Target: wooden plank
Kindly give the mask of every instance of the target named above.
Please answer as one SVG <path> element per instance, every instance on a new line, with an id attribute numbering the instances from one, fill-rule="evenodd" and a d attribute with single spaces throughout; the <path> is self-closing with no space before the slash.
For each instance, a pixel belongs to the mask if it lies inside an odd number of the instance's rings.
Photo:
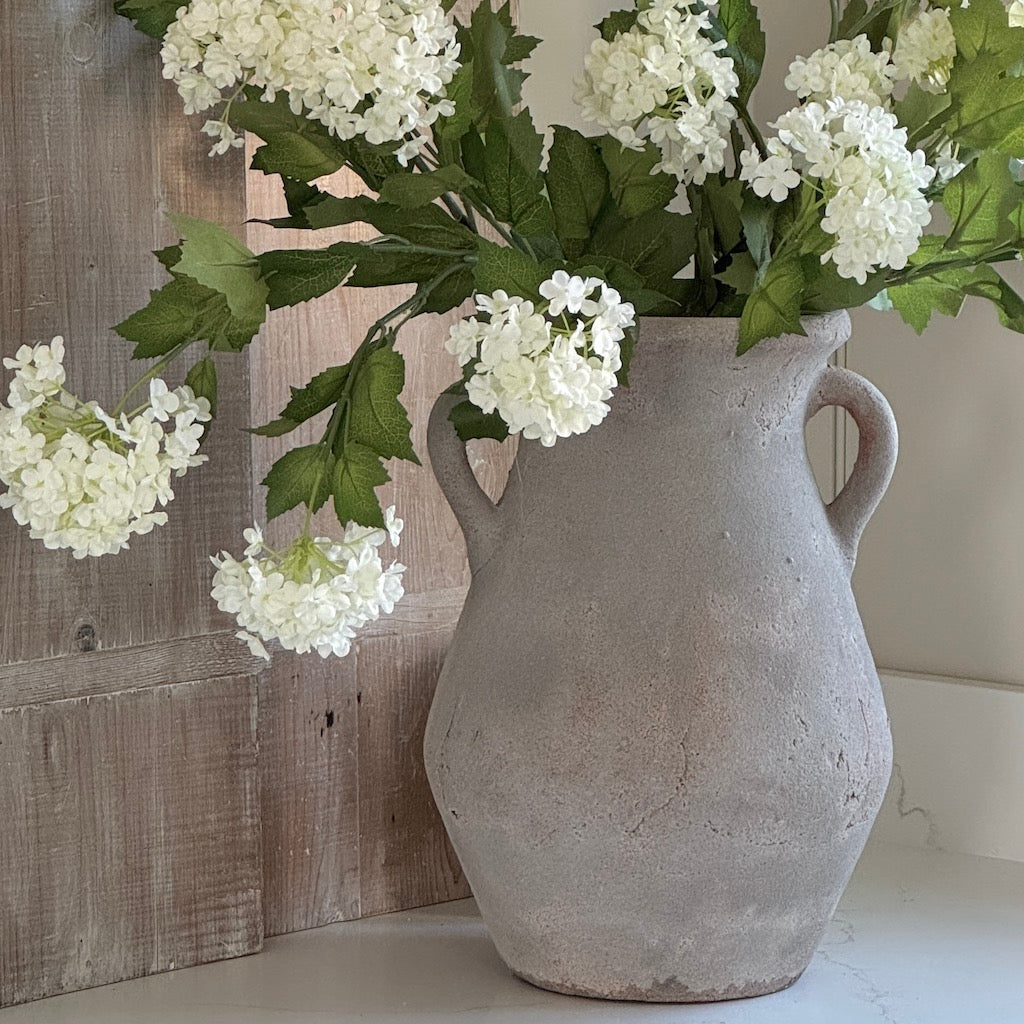
<path id="1" fill-rule="evenodd" d="M 470 892 L 432 799 L 422 757 L 423 735 L 430 704 L 450 636 L 447 631 L 368 640 L 359 646 L 357 654 L 360 691 L 359 714 L 359 792 L 361 907 L 362 917 L 463 897 Z"/>
<path id="2" fill-rule="evenodd" d="M 355 661 L 279 653 L 262 679 L 260 689 L 260 755 L 264 872 L 264 917 L 268 936 L 359 917 L 358 723 Z"/>
<path id="3" fill-rule="evenodd" d="M 0 819 L 6 823 L 0 839 L 0 1005 L 255 951 L 262 942 L 259 908 L 261 888 L 256 761 L 256 687 L 252 678 L 231 678 L 214 682 L 192 683 L 0 712 Z"/>
<path id="4" fill-rule="evenodd" d="M 143 367 L 128 363 L 129 348 L 109 328 L 146 303 L 149 289 L 163 284 L 167 276 L 148 252 L 176 239 L 166 210 L 184 210 L 240 229 L 245 219 L 242 157 L 209 161 L 197 119 L 184 119 L 178 95 L 161 78 L 157 45 L 114 14 L 110 0 L 66 0 L 59 4 L 0 4 L 0 167 L 2 279 L 0 283 L 0 345 L 7 356 L 23 343 L 38 343 L 61 333 L 68 339 L 68 388 L 109 406 Z M 4 511 L 0 516 L 0 579 L 18 582 L 0 608 L 0 665 L 78 652 L 78 633 L 87 628 L 101 648 L 114 648 L 181 636 L 209 634 L 229 624 L 209 600 L 210 554 L 223 547 L 238 548 L 241 531 L 250 520 L 249 440 L 239 429 L 248 422 L 247 378 L 243 361 L 229 357 L 221 368 L 228 387 L 208 446 L 212 462 L 177 482 L 168 525 L 133 541 L 131 551 L 101 559 L 73 560 L 68 553 L 47 551 Z"/>
<path id="5" fill-rule="evenodd" d="M 8 666 L 0 666 L 0 710 L 4 709 L 114 693 L 124 690 L 128 679 L 133 690 L 196 680 L 255 674 L 265 669 L 265 662 L 249 653 L 247 647 L 236 639 L 234 631 L 225 631 L 206 636 L 175 639 L 134 647 L 90 652 L 91 636 L 84 633 L 80 640 L 83 653 Z"/>

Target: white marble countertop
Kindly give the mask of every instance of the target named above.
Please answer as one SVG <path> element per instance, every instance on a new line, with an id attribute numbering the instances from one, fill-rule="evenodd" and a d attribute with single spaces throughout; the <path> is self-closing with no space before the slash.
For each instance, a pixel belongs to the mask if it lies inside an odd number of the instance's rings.
<path id="1" fill-rule="evenodd" d="M 269 940 L 263 954 L 59 997 L 0 1011 L 0 1024 L 450 1024 L 557 1024 L 561 1022 L 632 1024 L 1019 1024 L 1024 1021 L 1024 864 L 886 845 L 870 846 L 816 957 L 802 979 L 787 991 L 758 999 L 694 1006 L 606 1003 L 544 993 L 512 977 L 496 955 L 471 900 L 325 928 Z"/>

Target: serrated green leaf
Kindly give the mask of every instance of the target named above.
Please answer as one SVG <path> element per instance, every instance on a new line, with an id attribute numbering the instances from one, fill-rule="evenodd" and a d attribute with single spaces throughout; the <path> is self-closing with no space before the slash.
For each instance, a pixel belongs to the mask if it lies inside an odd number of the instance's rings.
<path id="1" fill-rule="evenodd" d="M 299 424 L 307 421 L 338 402 L 342 398 L 350 370 L 349 363 L 341 366 L 331 367 L 317 374 L 302 388 L 291 388 L 291 397 L 281 414 L 281 418 Z"/>
<path id="2" fill-rule="evenodd" d="M 491 294 L 500 289 L 510 295 L 532 300 L 540 299 L 538 288 L 549 275 L 542 266 L 521 250 L 496 244 L 484 239 L 479 239 L 479 258 L 473 269 L 476 292 Z"/>
<path id="3" fill-rule="evenodd" d="M 693 216 L 673 213 L 663 209 L 654 209 L 634 219 L 625 220 L 615 214 L 606 212 L 595 230 L 590 251 L 595 255 L 612 257 L 633 269 L 643 280 L 647 288 L 669 295 L 673 295 L 673 283 L 676 277 L 689 263 L 696 249 L 696 236 Z"/>
<path id="4" fill-rule="evenodd" d="M 389 482 L 390 476 L 375 452 L 359 443 L 350 442 L 338 456 L 332 478 L 335 511 L 340 524 L 354 522 L 362 526 L 383 528 L 385 523 L 380 503 L 375 493 L 375 488 Z"/>
<path id="5" fill-rule="evenodd" d="M 739 245 L 743 237 L 741 213 L 745 193 L 748 191 L 738 179 L 722 179 L 716 175 L 710 175 L 706 180 L 701 190 L 718 244 L 718 249 L 723 253 L 729 253 Z"/>
<path id="6" fill-rule="evenodd" d="M 205 286 L 223 295 L 233 316 L 242 320 L 262 319 L 267 302 L 268 290 L 254 254 L 224 229 L 207 221 L 179 214 L 171 214 L 170 218 L 182 236 L 180 261 L 172 267 L 172 272 L 190 277 Z"/>
<path id="7" fill-rule="evenodd" d="M 446 95 L 456 109 L 450 117 L 440 117 L 434 125 L 433 134 L 442 159 L 446 164 L 459 163 L 461 156 L 460 142 L 471 126 L 482 117 L 482 113 L 476 105 L 473 98 L 474 78 L 474 62 L 461 54 L 462 65 L 456 72 L 452 80 L 446 87 Z"/>
<path id="8" fill-rule="evenodd" d="M 402 209 L 410 209 L 424 206 L 433 202 L 446 193 L 463 191 L 473 188 L 479 184 L 459 166 L 449 165 L 427 173 L 413 173 L 408 171 L 391 176 L 384 182 L 380 192 L 381 200 Z"/>
<path id="9" fill-rule="evenodd" d="M 860 285 L 856 280 L 840 277 L 833 262 L 821 263 L 820 249 L 802 256 L 805 286 L 802 308 L 803 313 L 818 312 L 829 312 L 840 309 L 855 309 L 867 304 L 886 287 L 887 273 L 881 271 L 868 275 L 864 283 Z"/>
<path id="10" fill-rule="evenodd" d="M 750 0 L 720 0 L 717 20 L 728 45 L 721 55 L 733 58 L 734 67 L 740 81 L 738 96 L 741 103 L 746 105 L 761 75 L 765 56 L 765 37 L 756 8 Z"/>
<path id="11" fill-rule="evenodd" d="M 257 257 L 260 269 L 268 290 L 267 303 L 272 310 L 295 305 L 323 295 L 342 284 L 354 269 L 362 249 L 357 243 L 341 243 L 323 250 L 270 250 Z"/>
<path id="12" fill-rule="evenodd" d="M 606 136 L 599 141 L 601 157 L 608 172 L 609 189 L 616 206 L 624 218 L 636 218 L 653 209 L 662 209 L 668 205 L 676 194 L 678 183 L 675 178 L 664 173 L 652 174 L 653 167 L 661 158 L 656 148 L 650 145 L 640 153 L 624 147 L 615 139 Z"/>
<path id="13" fill-rule="evenodd" d="M 114 5 L 115 12 L 133 21 L 138 30 L 156 39 L 163 39 L 170 24 L 175 20 L 177 11 L 181 6 L 180 0 L 115 0 Z"/>
<path id="14" fill-rule="evenodd" d="M 179 345 L 195 339 L 198 328 L 198 316 L 197 297 L 204 297 L 206 290 L 196 291 L 202 287 L 187 279 L 174 279 L 160 289 L 151 291 L 149 303 L 117 325 L 115 329 L 120 336 L 136 345 L 132 358 L 143 359 L 165 355 Z"/>
<path id="15" fill-rule="evenodd" d="M 487 129 L 483 163 L 483 179 L 487 204 L 498 219 L 526 236 L 541 235 L 554 230 L 552 210 L 543 192 L 543 180 L 540 170 L 545 138 L 535 129 L 528 109 L 509 119 L 493 118 Z"/>
<path id="16" fill-rule="evenodd" d="M 467 399 L 453 406 L 449 417 L 460 439 L 465 442 L 475 439 L 488 438 L 503 441 L 509 436 L 508 426 L 496 412 L 486 414 Z"/>
<path id="17" fill-rule="evenodd" d="M 742 355 L 763 339 L 788 334 L 805 334 L 800 319 L 804 283 L 804 276 L 799 255 L 792 253 L 775 257 L 764 271 L 760 282 L 745 304 L 741 318 L 738 354 Z"/>
<path id="18" fill-rule="evenodd" d="M 210 404 L 212 414 L 216 416 L 217 406 L 217 374 L 214 362 L 210 357 L 204 357 L 194 364 L 187 374 L 184 383 L 191 388 L 196 396 L 206 398 Z"/>
<path id="19" fill-rule="evenodd" d="M 629 31 L 636 24 L 639 12 L 635 10 L 619 10 L 611 13 L 594 27 L 600 32 L 603 39 L 608 42 L 613 42 L 621 34 Z"/>
<path id="20" fill-rule="evenodd" d="M 568 259 L 574 259 L 583 253 L 594 226 L 609 194 L 608 172 L 594 143 L 575 130 L 561 126 L 555 126 L 545 179 L 554 217 L 556 234 Z"/>
<path id="21" fill-rule="evenodd" d="M 476 289 L 472 265 L 467 264 L 464 269 L 452 274 L 431 288 L 429 295 L 425 295 L 422 312 L 443 314 L 458 308 L 473 295 Z"/>
<path id="22" fill-rule="evenodd" d="M 405 364 L 402 355 L 389 346 L 373 350 L 361 364 L 352 384 L 348 412 L 348 439 L 375 451 L 381 458 L 398 458 L 419 464 L 411 439 L 411 424 L 399 398 L 405 383 Z"/>
<path id="23" fill-rule="evenodd" d="M 943 193 L 943 205 L 953 224 L 944 248 L 978 256 L 1009 244 L 1020 245 L 1024 242 L 1012 218 L 1020 213 L 1024 200 L 1024 187 L 1011 176 L 1008 159 L 999 153 L 986 152 L 951 181 Z"/>
<path id="24" fill-rule="evenodd" d="M 732 259 L 726 269 L 716 275 L 716 279 L 722 282 L 742 296 L 748 296 L 754 291 L 757 273 L 757 265 L 749 252 L 744 250 L 733 255 Z"/>
<path id="25" fill-rule="evenodd" d="M 522 86 L 528 74 L 509 65 L 505 60 L 506 53 L 517 53 L 522 47 L 515 40 L 516 35 L 510 6 L 508 1 L 495 11 L 489 3 L 478 4 L 473 11 L 469 26 L 460 31 L 459 37 L 463 52 L 473 63 L 473 100 L 477 113 L 477 124 L 485 128 L 492 119 L 509 120 L 522 97 Z"/>
<path id="26" fill-rule="evenodd" d="M 335 460 L 334 455 L 326 445 L 316 444 L 292 449 L 276 461 L 262 482 L 267 489 L 266 507 L 268 521 L 304 503 L 314 511 L 318 510 L 331 494 L 331 478 Z"/>
<path id="27" fill-rule="evenodd" d="M 521 63 L 529 58 L 542 40 L 536 37 L 517 34 L 510 38 L 502 58 L 502 64 L 511 65 Z"/>

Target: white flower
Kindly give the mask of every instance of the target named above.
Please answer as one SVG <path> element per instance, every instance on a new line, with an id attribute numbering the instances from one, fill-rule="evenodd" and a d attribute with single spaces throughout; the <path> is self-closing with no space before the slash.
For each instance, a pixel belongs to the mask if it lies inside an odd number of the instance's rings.
<path id="1" fill-rule="evenodd" d="M 1013 0 L 1008 5 L 1008 20 L 1010 28 L 1017 28 L 1024 27 L 1024 0 Z"/>
<path id="2" fill-rule="evenodd" d="M 403 525 L 392 506 L 385 513 L 386 530 L 349 525 L 341 541 L 303 535 L 279 553 L 266 546 L 258 526 L 243 533 L 247 544 L 242 561 L 225 552 L 211 559 L 216 568 L 211 594 L 221 610 L 233 615 L 242 629 L 236 636 L 246 642 L 254 655 L 270 659 L 263 642 L 277 641 L 284 649 L 304 653 L 315 650 L 321 657 L 347 655 L 358 629 L 392 611 L 405 592 L 401 578 L 406 568 L 397 562 L 384 569 L 378 549 L 389 539 L 397 546 Z"/>
<path id="3" fill-rule="evenodd" d="M 513 432 L 551 447 L 558 438 L 586 432 L 604 419 L 621 364 L 620 342 L 636 321 L 633 305 L 623 302 L 619 293 L 597 278 L 580 278 L 559 270 L 538 289 L 548 305 L 538 311 L 530 301 L 500 293 L 476 296 L 477 310 L 489 319 L 471 318 L 452 326 L 446 348 L 458 356 L 462 365 L 474 364 L 467 386 L 468 399 L 486 413 L 497 412 Z"/>
<path id="4" fill-rule="evenodd" d="M 887 52 L 873 53 L 867 35 L 861 35 L 852 40 L 839 40 L 816 51 L 806 58 L 798 57 L 790 66 L 785 86 L 800 98 L 822 104 L 835 99 L 863 102 L 870 106 L 884 105 L 892 94 L 894 71 Z"/>
<path id="5" fill-rule="evenodd" d="M 202 112 L 228 101 L 221 117 L 208 120 L 202 131 L 216 139 L 210 155 L 223 153 L 245 142 L 230 126 L 230 102 L 245 85 L 258 88 L 267 102 L 284 93 L 294 113 L 317 119 L 343 140 L 361 135 L 374 144 L 401 143 L 395 153 L 404 165 L 417 156 L 425 143 L 419 132 L 455 110 L 445 91 L 458 68 L 459 46 L 439 0 L 322 0 L 194 0 L 178 9 L 175 20 L 168 28 L 161 51 L 164 77 L 174 81 L 189 113 Z"/>
<path id="6" fill-rule="evenodd" d="M 173 499 L 171 478 L 206 460 L 197 454 L 204 424 L 210 419 L 209 404 L 186 387 L 170 391 L 162 381 L 151 381 L 151 401 L 131 415 L 115 419 L 94 402 L 85 403 L 64 391 L 63 342 L 58 336 L 48 345 L 24 346 L 4 364 L 15 370 L 6 407 L 0 404 L 0 479 L 8 488 L 0 498 L 0 506 L 10 508 L 18 524 L 29 526 L 30 535 L 50 548 L 70 548 L 76 558 L 115 552 L 127 547 L 132 534 L 143 534 L 166 522 L 166 513 L 155 510 Z M 168 430 L 160 425 L 174 416 Z"/>
<path id="7" fill-rule="evenodd" d="M 708 174 L 723 170 L 730 126 L 738 115 L 729 100 L 737 95 L 739 83 L 732 59 L 719 54 L 728 44 L 709 40 L 710 18 L 708 12 L 694 12 L 685 0 L 655 0 L 638 15 L 637 25 L 610 41 L 599 39 L 592 43 L 575 96 L 585 118 L 603 127 L 627 148 L 641 150 L 648 139 L 658 147 L 662 158 L 653 170 L 673 174 L 684 184 L 704 182 Z"/>
<path id="8" fill-rule="evenodd" d="M 740 153 L 741 170 L 739 176 L 741 180 L 749 182 L 756 195 L 763 198 L 769 196 L 776 202 L 783 202 L 792 190 L 800 184 L 800 176 L 793 166 L 793 154 L 777 139 L 769 139 L 767 145 L 769 155 L 762 161 L 756 149 L 750 149 Z"/>
<path id="9" fill-rule="evenodd" d="M 832 100 L 825 106 L 812 102 L 783 114 L 773 125 L 778 131 L 778 143 L 790 151 L 794 167 L 820 180 L 827 200 L 821 228 L 835 237 L 835 244 L 821 256 L 822 262 L 833 261 L 840 276 L 865 283 L 867 275 L 883 267 L 902 269 L 919 246 L 922 230 L 931 220 L 931 206 L 924 193 L 937 172 L 926 164 L 924 152 L 907 150 L 907 130 L 899 126 L 896 117 L 880 106 L 871 107 L 860 101 L 847 102 Z M 754 181 L 756 172 L 748 156 L 740 175 Z M 780 153 L 770 144 L 770 152 Z"/>
<path id="10" fill-rule="evenodd" d="M 960 173 L 966 165 L 958 159 L 959 146 L 954 144 L 951 140 L 947 140 L 939 149 L 934 157 L 933 164 L 936 170 L 936 179 L 939 184 L 945 185 Z"/>
<path id="11" fill-rule="evenodd" d="M 913 80 L 925 91 L 938 94 L 945 91 L 957 52 L 956 41 L 948 12 L 941 8 L 920 11 L 901 25 L 896 45 L 893 51 L 892 61 L 898 80 Z"/>

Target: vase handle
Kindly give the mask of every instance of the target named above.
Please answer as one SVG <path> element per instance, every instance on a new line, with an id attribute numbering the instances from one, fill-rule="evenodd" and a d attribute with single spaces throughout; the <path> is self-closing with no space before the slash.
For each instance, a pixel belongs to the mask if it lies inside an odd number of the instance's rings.
<path id="1" fill-rule="evenodd" d="M 830 366 L 825 368 L 811 397 L 807 413 L 808 420 L 825 406 L 839 406 L 850 412 L 859 429 L 859 447 L 856 461 L 849 480 L 827 508 L 828 517 L 852 572 L 861 535 L 887 489 L 895 467 L 898 451 L 898 435 L 896 422 L 890 406 L 880 391 L 864 378 L 846 369 Z"/>
<path id="2" fill-rule="evenodd" d="M 479 485 L 469 463 L 466 448 L 449 419 L 452 408 L 462 400 L 456 396 L 442 393 L 434 405 L 428 421 L 427 439 L 432 471 L 457 519 L 465 537 L 470 568 L 474 573 L 490 558 L 499 535 L 500 525 L 499 509 Z"/>

